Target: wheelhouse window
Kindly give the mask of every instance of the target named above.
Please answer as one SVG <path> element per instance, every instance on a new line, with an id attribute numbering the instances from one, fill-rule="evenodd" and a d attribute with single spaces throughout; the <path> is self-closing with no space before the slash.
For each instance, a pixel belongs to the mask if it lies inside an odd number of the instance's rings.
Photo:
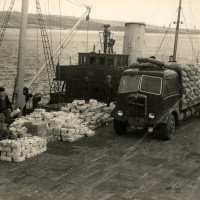
<path id="1" fill-rule="evenodd" d="M 95 64 L 96 60 L 96 57 L 92 56 L 91 58 L 90 56 L 90 64 Z"/>
<path id="2" fill-rule="evenodd" d="M 86 64 L 86 56 L 81 56 L 81 64 Z"/>
<path id="3" fill-rule="evenodd" d="M 150 76 L 143 75 L 142 77 L 140 90 L 143 92 L 144 92 L 152 94 L 160 95 L 161 94 L 162 84 L 162 78 L 158 77 Z"/>
<path id="4" fill-rule="evenodd" d="M 127 92 L 131 92 L 138 91 L 139 87 L 140 79 L 141 76 L 137 75 L 133 76 L 122 76 L 120 81 L 119 88 L 118 92 L 120 93 Z"/>
<path id="5" fill-rule="evenodd" d="M 101 65 L 105 65 L 105 57 L 100 57 L 99 60 L 99 64 Z"/>
<path id="6" fill-rule="evenodd" d="M 123 57 L 123 65 L 128 66 L 128 57 Z"/>
<path id="7" fill-rule="evenodd" d="M 114 66 L 114 57 L 110 56 L 108 59 L 108 64 Z"/>

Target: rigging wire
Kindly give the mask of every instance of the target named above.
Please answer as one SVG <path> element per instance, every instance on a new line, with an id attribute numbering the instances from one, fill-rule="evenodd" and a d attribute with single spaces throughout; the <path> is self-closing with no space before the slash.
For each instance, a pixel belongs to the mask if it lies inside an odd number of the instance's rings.
<path id="1" fill-rule="evenodd" d="M 49 0 L 48 1 L 48 19 L 50 34 L 50 45 L 51 49 L 50 47 L 51 54 L 53 54 L 53 48 L 52 35 L 51 21 L 50 16 L 50 7 Z"/>
<path id="2" fill-rule="evenodd" d="M 194 38 L 197 42 L 196 41 L 197 48 L 196 46 L 197 50 L 197 63 L 199 59 L 199 53 L 200 45 L 199 47 L 200 39 L 198 36 L 198 32 L 196 28 L 196 26 L 194 26 L 195 34 L 195 38 Z"/>
<path id="3" fill-rule="evenodd" d="M 82 19 L 79 25 L 72 35 L 70 40 L 64 45 L 66 46 L 63 46 L 63 49 L 67 46 L 72 39 L 76 33 L 80 28 L 80 26 L 81 28 L 83 24 L 82 23 L 84 19 Z"/>
<path id="4" fill-rule="evenodd" d="M 6 3 L 6 0 L 4 0 L 3 8 L 1 17 L 3 18 L 4 14 L 5 7 Z"/>
<path id="5" fill-rule="evenodd" d="M 188 26 L 186 22 L 185 16 L 182 10 L 182 16 L 183 14 L 184 21 L 186 25 L 186 27 L 189 37 L 192 48 L 192 51 L 195 58 L 197 58 L 194 48 L 194 46 L 190 32 L 188 28 Z"/>
<path id="6" fill-rule="evenodd" d="M 166 47 L 169 47 L 169 42 L 170 38 L 169 34 L 168 34 L 164 44 L 162 54 L 161 55 L 162 59 L 165 59 L 165 57 L 167 54 L 166 53 L 168 48 Z"/>
<path id="7" fill-rule="evenodd" d="M 76 2 L 84 6 L 85 7 L 89 7 L 87 5 L 82 3 L 77 0 L 73 0 Z"/>
<path id="8" fill-rule="evenodd" d="M 156 49 L 154 54 L 157 56 L 161 49 L 166 39 L 170 29 L 171 29 L 171 24 L 169 24 L 169 26 L 167 30 L 166 30 L 162 39 L 160 43 L 160 44 L 157 49 Z"/>
<path id="9" fill-rule="evenodd" d="M 171 3 L 172 6 L 170 7 L 174 8 L 169 10 L 173 10 L 172 11 L 170 15 L 170 20 L 169 20 L 170 22 L 167 29 L 165 31 L 163 36 L 162 38 L 162 33 L 159 38 L 156 46 L 158 47 L 156 48 L 155 51 L 154 55 L 157 56 L 158 56 L 158 54 L 161 49 L 161 48 L 165 41 L 165 37 L 166 39 L 168 35 L 171 28 L 171 25 L 173 21 L 178 10 L 178 8 L 176 12 L 175 11 L 176 1 L 178 0 L 173 0 L 173 3 Z M 164 25 L 162 30 L 164 30 L 166 26 Z M 166 47 L 166 42 L 165 45 Z"/>
<path id="10" fill-rule="evenodd" d="M 197 52 L 197 60 L 198 62 L 199 53 L 198 49 L 199 51 L 199 38 L 197 34 L 197 30 L 195 24 L 194 26 L 192 22 L 194 21 L 193 13 L 192 15 L 193 11 L 192 10 L 192 4 L 191 0 L 190 1 L 190 13 L 191 23 L 191 27 L 194 27 L 194 33 L 196 34 L 192 34 L 193 38 L 192 36 L 194 42 L 195 39 L 197 42 L 195 42 L 195 46 L 194 49 L 196 46 Z"/>
<path id="11" fill-rule="evenodd" d="M 61 46 L 61 41 L 62 35 L 61 30 L 62 26 L 61 22 L 62 24 L 62 17 L 61 19 L 62 14 L 61 7 L 61 0 L 59 0 L 59 12 L 60 20 L 59 18 L 60 28 L 60 41 L 59 42 Z M 62 53 L 60 48 L 59 58 L 58 59 L 58 64 L 61 60 L 61 53 Z"/>
<path id="12" fill-rule="evenodd" d="M 87 6 L 86 5 L 81 3 L 77 1 L 76 2 L 76 3 L 72 1 L 76 1 L 75 0 L 71 1 L 73 0 L 64 0 L 67 1 L 75 5 L 82 7 L 89 7 Z"/>
<path id="13" fill-rule="evenodd" d="M 87 24 L 87 48 L 86 52 L 88 52 L 89 36 L 89 24 L 90 26 L 89 21 L 90 20 L 89 17 L 90 12 L 89 12 L 86 18 Z"/>

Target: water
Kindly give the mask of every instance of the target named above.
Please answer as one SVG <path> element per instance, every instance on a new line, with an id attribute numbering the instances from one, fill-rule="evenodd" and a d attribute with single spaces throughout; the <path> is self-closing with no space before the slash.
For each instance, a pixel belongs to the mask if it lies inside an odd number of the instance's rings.
<path id="1" fill-rule="evenodd" d="M 0 57 L 1 62 L 0 63 L 0 86 L 5 86 L 7 94 L 11 97 L 12 95 L 14 83 L 16 76 L 17 72 L 19 35 L 19 29 L 7 29 L 3 42 L 1 46 Z M 59 59 L 60 64 L 68 65 L 71 61 L 72 64 L 77 64 L 78 52 L 92 52 L 94 44 L 97 52 L 100 48 L 101 50 L 99 35 L 98 31 L 92 31 L 87 33 L 86 31 L 78 31 L 65 49 L 63 51 L 60 57 L 55 58 L 57 63 Z M 40 31 L 36 29 L 27 29 L 27 47 L 25 73 L 25 85 L 27 85 L 37 72 L 44 63 L 45 63 L 43 49 L 40 35 Z M 149 33 L 145 35 L 145 41 L 143 47 L 143 55 L 148 57 L 155 54 L 158 59 L 167 60 L 169 56 L 173 51 L 173 47 L 174 35 L 170 35 L 166 37 L 161 48 L 159 47 L 163 37 L 163 33 Z M 194 55 L 192 51 L 191 43 L 188 34 L 181 34 L 179 37 L 179 42 L 177 59 L 186 62 L 190 62 L 194 61 Z M 67 30 L 62 31 L 54 30 L 48 32 L 49 39 L 54 51 L 55 50 L 66 34 Z M 114 51 L 117 53 L 122 53 L 123 46 L 123 42 L 124 32 L 115 32 L 114 37 L 116 40 Z M 200 35 L 196 36 L 192 35 L 194 45 L 193 45 L 196 52 L 198 51 L 199 47 Z M 45 88 L 49 88 L 40 84 L 38 86 L 38 91 L 34 92 L 40 92 Z M 159 48 L 159 53 L 157 52 Z M 44 78 L 47 80 L 47 77 Z"/>

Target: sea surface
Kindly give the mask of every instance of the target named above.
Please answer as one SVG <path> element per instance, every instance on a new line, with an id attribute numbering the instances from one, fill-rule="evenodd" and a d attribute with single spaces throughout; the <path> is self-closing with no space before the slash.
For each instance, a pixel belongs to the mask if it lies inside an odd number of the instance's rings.
<path id="1" fill-rule="evenodd" d="M 13 88 L 17 72 L 18 56 L 19 34 L 19 29 L 7 29 L 2 45 L 0 47 L 0 86 L 6 87 L 6 92 L 12 99 Z M 97 52 L 101 49 L 99 34 L 97 31 L 78 31 L 70 42 L 60 51 L 58 56 L 55 59 L 55 63 L 60 62 L 58 63 L 67 65 L 72 64 L 77 64 L 78 60 L 78 52 L 89 52 L 93 51 L 94 44 Z M 42 43 L 40 34 L 40 30 L 34 29 L 28 29 L 27 34 L 25 70 L 25 85 L 27 85 L 45 62 Z M 156 58 L 163 60 L 168 60 L 169 55 L 173 54 L 174 35 L 172 34 L 165 36 L 164 33 L 149 33 L 145 35 L 145 40 L 143 46 L 143 56 L 148 57 L 152 55 L 156 55 Z M 183 62 L 196 62 L 199 49 L 200 35 L 179 34 L 179 38 L 177 60 Z M 56 49 L 68 32 L 67 30 L 58 31 L 60 30 L 48 30 L 48 35 L 49 41 L 52 47 L 52 52 Z M 114 39 L 116 40 L 113 52 L 122 53 L 123 49 L 124 32 L 114 32 Z M 43 76 L 39 81 L 37 89 L 33 93 L 41 92 L 43 93 L 49 90 L 48 86 L 40 83 L 47 81 L 47 77 Z"/>

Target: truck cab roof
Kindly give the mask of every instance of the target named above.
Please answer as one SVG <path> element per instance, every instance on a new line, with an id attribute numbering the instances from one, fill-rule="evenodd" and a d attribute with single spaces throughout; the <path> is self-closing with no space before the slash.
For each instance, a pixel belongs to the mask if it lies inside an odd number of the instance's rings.
<path id="1" fill-rule="evenodd" d="M 142 68 L 142 67 L 140 68 L 133 68 L 126 70 L 122 73 L 122 76 L 133 75 L 146 75 L 160 77 L 173 77 L 177 76 L 177 72 L 173 70 L 169 69 L 164 69 L 160 70 L 152 69 Z"/>

